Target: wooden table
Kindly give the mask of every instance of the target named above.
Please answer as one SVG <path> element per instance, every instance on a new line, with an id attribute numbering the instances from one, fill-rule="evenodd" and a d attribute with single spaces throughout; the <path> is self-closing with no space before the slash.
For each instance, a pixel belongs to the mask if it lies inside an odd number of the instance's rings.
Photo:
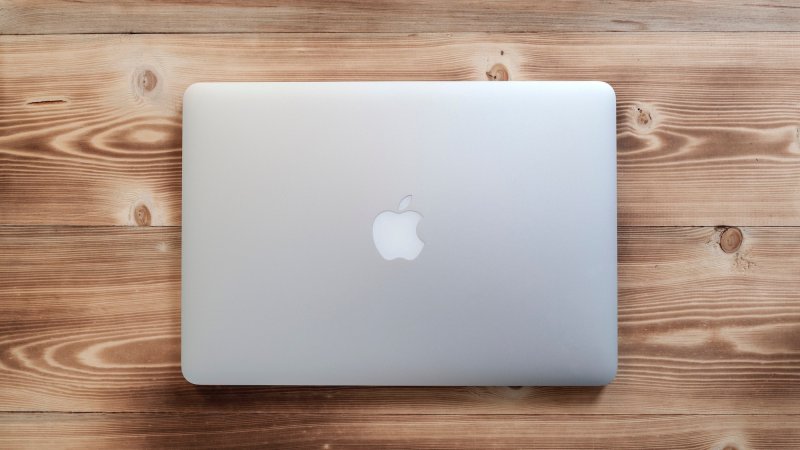
<path id="1" fill-rule="evenodd" d="M 227 0 L 216 6 L 178 2 L 0 0 L 0 40 L 0 447 L 212 447 L 262 445 L 332 449 L 351 446 L 430 447 L 799 448 L 800 440 L 800 3 L 787 1 L 557 2 L 416 0 L 357 2 Z M 284 387 L 262 388 L 195 387 L 184 381 L 179 371 L 181 95 L 195 81 L 292 80 L 451 80 L 599 79 L 613 84 L 618 95 L 620 371 L 607 388 L 432 388 Z"/>

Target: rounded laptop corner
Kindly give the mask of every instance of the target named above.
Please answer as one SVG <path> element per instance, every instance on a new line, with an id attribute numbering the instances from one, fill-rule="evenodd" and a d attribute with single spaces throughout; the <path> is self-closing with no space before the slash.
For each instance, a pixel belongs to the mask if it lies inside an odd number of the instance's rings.
<path id="1" fill-rule="evenodd" d="M 199 380 L 195 371 L 188 366 L 185 361 L 181 361 L 181 372 L 184 379 L 188 382 L 193 385 L 199 386 L 206 384 Z"/>
<path id="2" fill-rule="evenodd" d="M 593 84 L 597 86 L 598 91 L 604 94 L 612 100 L 615 105 L 616 103 L 616 93 L 613 87 L 608 82 L 602 81 L 594 81 Z"/>
<path id="3" fill-rule="evenodd" d="M 614 358 L 613 363 L 603 369 L 599 377 L 599 382 L 596 384 L 599 386 L 606 386 L 612 383 L 615 379 L 618 373 L 618 359 Z"/>
<path id="4" fill-rule="evenodd" d="M 183 103 L 186 103 L 187 100 L 194 97 L 203 90 L 203 86 L 211 84 L 207 82 L 196 82 L 189 85 L 185 90 L 183 94 Z"/>

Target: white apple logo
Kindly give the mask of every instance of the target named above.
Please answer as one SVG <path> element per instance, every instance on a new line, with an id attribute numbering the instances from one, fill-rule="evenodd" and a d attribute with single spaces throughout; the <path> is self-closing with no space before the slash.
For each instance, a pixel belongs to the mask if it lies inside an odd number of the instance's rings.
<path id="1" fill-rule="evenodd" d="M 390 211 L 384 211 L 377 216 L 373 223 L 373 237 L 374 243 L 380 255 L 387 260 L 402 258 L 408 260 L 414 260 L 420 253 L 425 245 L 419 238 L 417 234 L 417 226 L 422 217 L 417 211 L 405 211 L 411 202 L 412 196 L 408 195 L 401 200 L 398 206 L 398 212 Z"/>

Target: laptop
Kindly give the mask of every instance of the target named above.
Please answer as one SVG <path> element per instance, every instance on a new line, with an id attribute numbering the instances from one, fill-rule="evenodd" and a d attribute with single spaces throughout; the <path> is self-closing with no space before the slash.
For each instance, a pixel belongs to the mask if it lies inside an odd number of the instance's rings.
<path id="1" fill-rule="evenodd" d="M 450 386 L 605 385 L 616 375 L 617 359 L 616 133 L 615 92 L 603 82 L 339 82 L 198 83 L 186 89 L 183 110 L 182 261 L 182 372 L 194 384 L 233 385 L 411 385 Z"/>

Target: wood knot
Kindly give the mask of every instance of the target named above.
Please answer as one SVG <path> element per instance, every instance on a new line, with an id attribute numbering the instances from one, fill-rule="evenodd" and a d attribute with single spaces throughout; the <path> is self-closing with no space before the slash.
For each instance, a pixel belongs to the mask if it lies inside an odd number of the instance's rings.
<path id="1" fill-rule="evenodd" d="M 727 253 L 732 253 L 737 251 L 740 247 L 743 241 L 743 236 L 742 231 L 735 227 L 729 227 L 722 232 L 720 236 L 720 240 L 719 244 L 723 251 Z"/>
<path id="2" fill-rule="evenodd" d="M 507 69 L 504 65 L 500 64 L 495 64 L 486 74 L 488 80 L 493 81 L 508 81 L 510 78 L 509 73 Z"/>
<path id="3" fill-rule="evenodd" d="M 135 93 L 140 96 L 153 95 L 159 85 L 159 79 L 155 71 L 149 68 L 139 68 L 134 73 L 132 82 Z"/>
<path id="4" fill-rule="evenodd" d="M 135 222 L 139 226 L 150 226 L 151 222 L 151 214 L 149 210 L 146 205 L 140 203 L 135 206 L 133 214 Z"/>
<path id="5" fill-rule="evenodd" d="M 646 110 L 639 106 L 635 106 L 635 117 L 636 121 L 639 126 L 649 128 L 652 121 L 652 117 L 650 113 Z"/>
<path id="6" fill-rule="evenodd" d="M 655 127 L 656 118 L 651 107 L 643 104 L 635 104 L 630 111 L 631 116 L 630 117 L 631 122 L 634 129 L 640 132 L 648 132 Z"/>
<path id="7" fill-rule="evenodd" d="M 157 86 L 158 80 L 155 74 L 150 70 L 145 70 L 140 76 L 139 82 L 144 92 L 150 92 Z"/>

